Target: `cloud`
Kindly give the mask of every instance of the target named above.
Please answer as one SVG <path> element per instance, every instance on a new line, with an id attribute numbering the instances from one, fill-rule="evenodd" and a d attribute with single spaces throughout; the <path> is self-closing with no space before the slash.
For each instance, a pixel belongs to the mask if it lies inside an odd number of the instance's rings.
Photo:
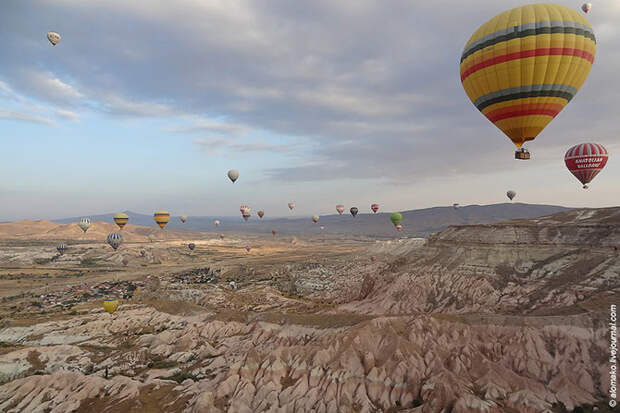
<path id="1" fill-rule="evenodd" d="M 80 117 L 77 113 L 68 110 L 60 109 L 56 111 L 56 116 L 60 117 L 66 120 L 73 121 L 78 121 Z"/>
<path id="2" fill-rule="evenodd" d="M 146 117 L 168 117 L 177 115 L 178 111 L 170 105 L 152 102 L 143 102 L 129 100 L 119 95 L 107 94 L 101 97 L 101 106 L 106 113 L 121 116 Z"/>
<path id="3" fill-rule="evenodd" d="M 288 169 L 275 165 L 266 172 L 275 179 L 284 176 L 291 180 L 321 180 L 334 176 L 361 179 L 379 178 L 396 183 L 454 174 L 480 174 L 519 168 L 512 158 L 513 144 L 475 109 L 460 86 L 458 61 L 464 45 L 476 28 L 499 12 L 522 4 L 521 0 L 471 0 L 466 8 L 457 6 L 453 0 L 426 2 L 366 0 L 318 0 L 310 2 L 283 0 L 239 0 L 154 2 L 145 0 L 92 2 L 60 0 L 38 3 L 37 8 L 15 7 L 3 10 L 0 23 L 6 32 L 0 62 L 3 72 L 0 94 L 8 88 L 26 96 L 57 104 L 70 111 L 95 110 L 111 116 L 191 119 L 190 125 L 166 129 L 170 132 L 200 135 L 195 144 L 207 151 L 289 153 L 290 144 L 243 143 L 228 139 L 258 130 L 305 143 L 294 166 Z M 593 136 L 605 145 L 615 140 L 615 114 L 620 106 L 620 92 L 608 86 L 615 84 L 620 63 L 620 39 L 616 29 L 620 6 L 598 2 L 589 18 L 600 37 L 599 52 L 592 73 L 579 94 L 530 147 L 534 157 L 579 142 L 583 136 Z M 43 26 L 53 26 L 64 36 L 61 44 L 51 49 L 40 34 Z M 559 2 L 573 8 L 575 4 L 567 0 Z M 63 17 L 52 22 L 51 15 Z"/>
<path id="4" fill-rule="evenodd" d="M 247 143 L 241 143 L 233 141 L 229 139 L 216 139 L 198 138 L 193 141 L 200 149 L 202 151 L 209 154 L 216 155 L 223 151 L 243 153 L 254 152 L 288 153 L 292 152 L 294 148 L 291 146 L 265 143 L 261 142 Z"/>
<path id="5" fill-rule="evenodd" d="M 44 117 L 34 115 L 17 111 L 8 110 L 4 110 L 0 109 L 0 119 L 11 120 L 16 120 L 31 123 L 41 124 L 48 125 L 56 125 L 53 121 Z"/>
<path id="6" fill-rule="evenodd" d="M 196 119 L 191 125 L 187 126 L 173 128 L 169 128 L 167 132 L 192 134 L 201 133 L 212 133 L 232 135 L 245 135 L 249 130 L 248 126 L 240 124 L 219 122 L 202 119 Z"/>
<path id="7" fill-rule="evenodd" d="M 30 94 L 37 98 L 60 103 L 69 103 L 84 96 L 73 86 L 56 77 L 52 72 L 40 71 L 33 69 L 25 69 L 18 74 L 17 81 L 19 86 Z"/>

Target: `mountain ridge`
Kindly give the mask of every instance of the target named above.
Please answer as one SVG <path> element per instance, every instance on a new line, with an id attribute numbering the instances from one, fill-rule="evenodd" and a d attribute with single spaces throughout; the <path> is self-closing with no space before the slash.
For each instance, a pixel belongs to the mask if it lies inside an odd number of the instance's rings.
<path id="1" fill-rule="evenodd" d="M 397 233 L 389 220 L 390 212 L 368 213 L 360 213 L 354 218 L 348 213 L 342 215 L 334 214 L 320 216 L 319 224 L 312 224 L 311 216 L 284 218 L 269 218 L 259 219 L 254 213 L 247 224 L 241 217 L 189 216 L 185 224 L 181 223 L 178 216 L 172 216 L 166 229 L 179 230 L 258 233 L 270 233 L 272 229 L 283 234 L 296 234 L 301 233 L 334 235 L 344 233 L 358 236 L 381 237 L 411 236 L 424 237 L 453 225 L 463 225 L 489 223 L 518 219 L 534 218 L 574 209 L 562 206 L 518 203 L 502 203 L 487 205 L 472 205 L 462 206 L 456 209 L 451 206 L 445 207 L 434 207 L 403 211 L 403 232 Z M 151 227 L 157 227 L 151 215 L 125 211 L 130 217 L 129 224 Z M 91 220 L 112 222 L 113 213 L 89 216 Z M 51 220 L 51 222 L 66 224 L 79 221 L 81 216 Z M 217 218 L 222 224 L 217 228 L 213 222 Z"/>

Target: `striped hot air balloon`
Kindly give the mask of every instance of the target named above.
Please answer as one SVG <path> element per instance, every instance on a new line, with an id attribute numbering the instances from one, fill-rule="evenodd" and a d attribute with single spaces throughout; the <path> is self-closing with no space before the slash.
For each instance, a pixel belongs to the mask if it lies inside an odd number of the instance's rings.
<path id="1" fill-rule="evenodd" d="M 113 232 L 108 235 L 106 240 L 109 245 L 115 250 L 121 245 L 123 241 L 123 235 L 117 232 Z"/>
<path id="2" fill-rule="evenodd" d="M 584 143 L 572 147 L 566 152 L 564 160 L 566 165 L 569 170 L 583 185 L 584 190 L 588 188 L 587 184 L 591 182 L 605 166 L 607 162 L 609 154 L 605 147 L 599 144 L 591 143 Z"/>
<path id="3" fill-rule="evenodd" d="M 118 213 L 113 216 L 113 218 L 114 222 L 118 225 L 119 229 L 121 229 L 122 230 L 124 226 L 128 223 L 129 217 L 127 214 L 123 213 Z"/>
<path id="4" fill-rule="evenodd" d="M 163 210 L 159 210 L 154 213 L 154 219 L 158 226 L 162 229 L 166 226 L 170 219 L 170 213 L 167 211 Z"/>
<path id="5" fill-rule="evenodd" d="M 575 10 L 557 4 L 530 4 L 503 12 L 479 27 L 465 45 L 460 61 L 460 76 L 464 89 L 474 105 L 519 148 L 527 141 L 534 140 L 547 125 L 573 98 L 588 76 L 596 54 L 596 42 L 591 26 L 585 17 Z M 529 159 L 529 153 L 523 149 L 515 154 L 516 159 Z"/>
<path id="6" fill-rule="evenodd" d="M 372 209 L 373 213 L 377 213 L 377 212 L 379 209 L 379 204 L 373 203 L 371 206 L 371 211 Z"/>
<path id="7" fill-rule="evenodd" d="M 68 249 L 66 245 L 67 244 L 62 243 L 57 246 L 57 251 L 61 254 L 59 255 L 64 255 L 64 254 Z"/>
<path id="8" fill-rule="evenodd" d="M 89 218 L 81 218 L 79 223 L 78 224 L 78 225 L 82 230 L 85 234 L 91 225 L 91 222 Z"/>

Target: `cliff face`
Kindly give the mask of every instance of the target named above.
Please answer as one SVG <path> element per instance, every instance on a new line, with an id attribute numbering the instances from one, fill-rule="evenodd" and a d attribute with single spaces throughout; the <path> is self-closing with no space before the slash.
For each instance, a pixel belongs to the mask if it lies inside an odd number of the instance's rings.
<path id="1" fill-rule="evenodd" d="M 362 301 L 347 304 L 347 308 L 376 313 L 444 312 L 461 313 L 479 312 L 497 314 L 571 314 L 584 312 L 591 306 L 606 302 L 617 296 L 617 290 L 620 286 L 620 208 L 598 210 L 573 211 L 533 220 L 524 220 L 495 224 L 452 227 L 430 237 L 423 247 L 410 240 L 411 248 L 403 250 L 396 267 L 383 269 L 376 279 L 376 289 Z M 389 246 L 383 243 L 370 249 L 371 254 Z M 395 250 L 404 248 L 396 243 Z"/>

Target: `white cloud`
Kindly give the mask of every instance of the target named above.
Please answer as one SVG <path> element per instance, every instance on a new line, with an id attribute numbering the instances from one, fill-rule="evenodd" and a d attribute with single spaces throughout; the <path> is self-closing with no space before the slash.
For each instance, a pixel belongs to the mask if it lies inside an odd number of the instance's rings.
<path id="1" fill-rule="evenodd" d="M 217 155 L 222 151 L 243 153 L 248 152 L 261 152 L 284 153 L 292 152 L 294 148 L 292 146 L 264 143 L 265 142 L 242 143 L 236 142 L 230 139 L 216 139 L 198 138 L 193 141 L 195 145 L 198 145 L 201 151 L 213 155 Z"/>
<path id="2" fill-rule="evenodd" d="M 0 119 L 11 120 L 16 120 L 25 122 L 41 124 L 50 125 L 55 125 L 55 122 L 47 118 L 22 112 L 10 110 L 4 110 L 0 109 Z"/>
<path id="3" fill-rule="evenodd" d="M 108 94 L 101 97 L 101 101 L 104 111 L 112 114 L 126 116 L 149 117 L 169 117 L 179 114 L 179 112 L 169 105 L 157 103 L 140 101 L 132 101 L 118 95 Z"/>
<path id="4" fill-rule="evenodd" d="M 202 119 L 195 119 L 191 125 L 167 129 L 168 132 L 179 133 L 187 133 L 189 134 L 205 132 L 210 133 L 226 134 L 231 135 L 244 135 L 248 133 L 249 127 L 241 124 L 220 122 Z"/>
<path id="5" fill-rule="evenodd" d="M 73 86 L 63 81 L 50 72 L 44 72 L 31 69 L 27 69 L 20 73 L 20 81 L 25 89 L 29 90 L 37 96 L 53 101 L 71 102 L 84 96 Z"/>
<path id="6" fill-rule="evenodd" d="M 56 111 L 56 115 L 66 120 L 72 121 L 76 121 L 80 118 L 79 114 L 76 113 L 68 110 L 60 109 Z"/>

